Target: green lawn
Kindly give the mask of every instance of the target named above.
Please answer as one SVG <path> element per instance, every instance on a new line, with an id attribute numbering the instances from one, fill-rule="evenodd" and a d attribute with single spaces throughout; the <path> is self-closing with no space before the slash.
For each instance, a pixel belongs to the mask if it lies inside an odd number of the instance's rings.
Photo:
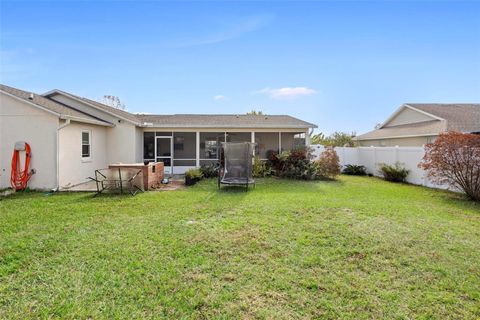
<path id="1" fill-rule="evenodd" d="M 338 182 L 310 182 L 267 179 L 259 181 L 255 190 L 245 192 L 235 189 L 217 191 L 215 181 L 204 181 L 189 189 L 167 192 L 151 192 L 130 196 L 102 196 L 92 199 L 92 194 L 78 193 L 47 195 L 40 193 L 18 194 L 0 201 L 0 318 L 72 318 L 76 319 L 125 318 L 252 318 L 285 319 L 297 318 L 354 319 L 390 318 L 401 319 L 475 319 L 480 317 L 480 206 L 452 193 L 413 186 L 389 183 L 374 178 L 342 177 Z"/>

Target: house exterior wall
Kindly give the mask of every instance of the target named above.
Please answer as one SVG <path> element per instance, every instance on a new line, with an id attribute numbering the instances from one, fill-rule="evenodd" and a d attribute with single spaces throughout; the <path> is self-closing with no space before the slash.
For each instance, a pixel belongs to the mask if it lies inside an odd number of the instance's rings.
<path id="1" fill-rule="evenodd" d="M 134 124 L 114 116 L 90 106 L 77 100 L 61 94 L 55 94 L 49 98 L 73 107 L 77 109 L 109 122 L 113 123 L 116 127 L 108 128 L 107 133 L 107 138 L 108 142 L 106 152 L 108 156 L 107 159 L 109 163 L 133 163 L 141 161 L 141 152 L 139 157 L 137 142 L 138 142 L 138 129 Z"/>
<path id="2" fill-rule="evenodd" d="M 108 159 L 109 163 L 135 163 L 138 158 L 136 145 L 137 141 L 136 134 L 136 127 L 132 124 L 121 121 L 116 123 L 116 126 L 107 130 L 107 138 L 108 142 L 107 149 Z"/>
<path id="3" fill-rule="evenodd" d="M 30 168 L 36 170 L 36 172 L 29 181 L 28 186 L 33 189 L 51 189 L 56 187 L 56 165 L 57 161 L 56 156 L 56 133 L 59 123 L 58 117 L 25 102 L 0 92 L 0 188 L 5 188 L 10 187 L 11 161 L 15 142 L 20 141 L 28 142 L 31 147 L 32 159 L 31 157 Z M 22 168 L 25 160 L 22 156 Z"/>
<path id="4" fill-rule="evenodd" d="M 88 181 L 87 177 L 93 177 L 96 169 L 108 168 L 107 139 L 107 131 L 113 128 L 74 122 L 70 123 L 59 131 L 59 182 L 60 190 L 77 184 Z M 90 149 L 91 155 L 89 159 L 82 158 L 82 131 L 90 131 Z"/>
<path id="5" fill-rule="evenodd" d="M 406 107 L 384 126 L 386 127 L 396 126 L 399 125 L 408 124 L 421 122 L 434 120 L 436 119 L 429 116 L 419 112 Z"/>
<path id="6" fill-rule="evenodd" d="M 395 138 L 380 139 L 370 140 L 364 140 L 358 141 L 359 146 L 365 146 L 386 147 L 392 147 L 396 146 L 407 147 L 420 147 L 428 143 L 433 142 L 436 136 L 419 136 L 415 137 Z"/>

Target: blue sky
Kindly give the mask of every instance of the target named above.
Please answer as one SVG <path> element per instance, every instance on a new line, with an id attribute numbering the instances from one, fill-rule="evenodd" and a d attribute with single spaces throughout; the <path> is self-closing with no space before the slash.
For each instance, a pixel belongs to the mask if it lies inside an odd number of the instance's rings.
<path id="1" fill-rule="evenodd" d="M 5 84 L 41 93 L 56 88 L 97 99 L 107 94 L 119 96 L 131 112 L 167 113 L 244 113 L 255 108 L 270 114 L 289 114 L 317 124 L 321 132 L 330 133 L 337 130 L 361 133 L 370 130 L 404 102 L 480 102 L 480 2 L 443 1 L 307 2 L 141 2 L 117 1 L 48 2 L 0 1 L 0 81 Z"/>

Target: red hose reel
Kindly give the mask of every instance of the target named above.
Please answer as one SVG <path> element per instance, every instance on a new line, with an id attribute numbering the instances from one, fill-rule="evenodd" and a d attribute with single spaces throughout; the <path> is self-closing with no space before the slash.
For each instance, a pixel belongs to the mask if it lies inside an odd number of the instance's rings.
<path id="1" fill-rule="evenodd" d="M 18 191 L 26 189 L 28 181 L 35 172 L 33 169 L 29 171 L 29 167 L 31 158 L 31 148 L 29 144 L 25 142 L 16 142 L 15 145 L 11 165 L 11 177 L 10 181 L 12 188 Z M 20 152 L 25 151 L 25 161 L 24 166 L 22 171 L 21 167 Z"/>

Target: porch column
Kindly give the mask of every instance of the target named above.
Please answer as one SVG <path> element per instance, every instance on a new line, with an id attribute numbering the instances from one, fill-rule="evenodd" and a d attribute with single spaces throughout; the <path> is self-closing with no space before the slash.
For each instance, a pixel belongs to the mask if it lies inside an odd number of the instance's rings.
<path id="1" fill-rule="evenodd" d="M 251 143 L 255 143 L 255 133 L 253 130 L 251 133 Z"/>
<path id="2" fill-rule="evenodd" d="M 282 142 L 281 139 L 281 132 L 277 133 L 279 134 L 279 141 L 278 139 L 279 143 L 279 144 L 278 148 L 280 154 L 282 152 L 281 147 Z"/>
<path id="3" fill-rule="evenodd" d="M 197 131 L 196 134 L 196 167 L 200 167 L 200 132 Z"/>

